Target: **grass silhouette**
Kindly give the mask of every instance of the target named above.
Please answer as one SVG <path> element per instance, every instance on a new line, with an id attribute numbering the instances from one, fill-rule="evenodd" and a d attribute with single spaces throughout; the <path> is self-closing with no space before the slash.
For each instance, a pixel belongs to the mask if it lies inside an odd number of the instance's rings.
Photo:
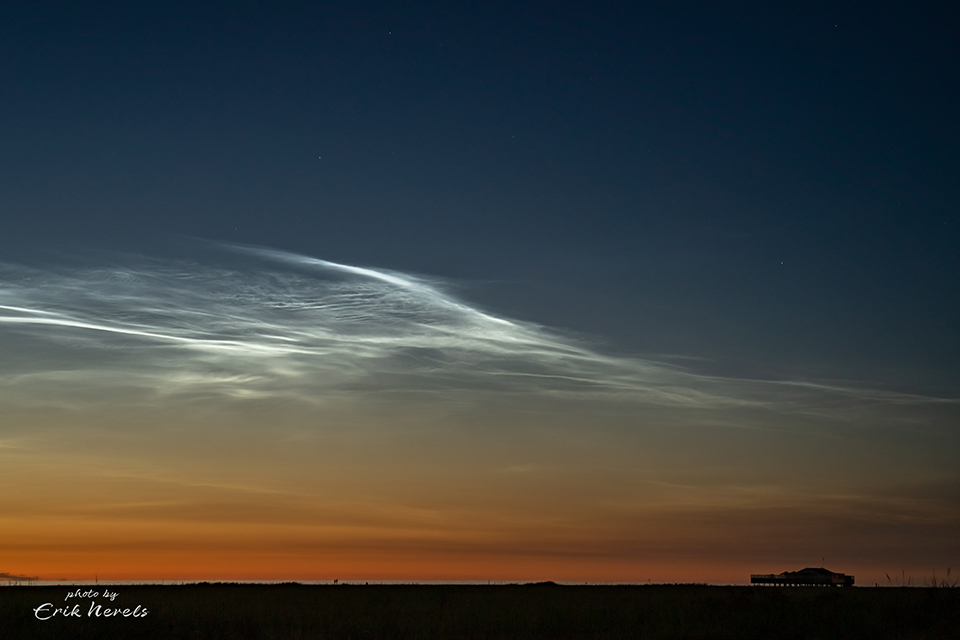
<path id="1" fill-rule="evenodd" d="M 523 585 L 308 585 L 193 584 L 178 586 L 117 586 L 118 597 L 110 606 L 132 607 L 139 603 L 150 611 L 146 618 L 78 618 L 38 621 L 32 609 L 48 601 L 61 606 L 69 586 L 0 587 L 0 640 L 119 638 L 133 640 L 190 638 L 234 640 L 282 638 L 295 639 L 377 640 L 382 639 L 591 639 L 822 638 L 933 638 L 960 637 L 960 589 L 905 588 L 725 587 L 694 585 L 607 586 Z M 85 614 L 90 601 L 80 602 Z"/>

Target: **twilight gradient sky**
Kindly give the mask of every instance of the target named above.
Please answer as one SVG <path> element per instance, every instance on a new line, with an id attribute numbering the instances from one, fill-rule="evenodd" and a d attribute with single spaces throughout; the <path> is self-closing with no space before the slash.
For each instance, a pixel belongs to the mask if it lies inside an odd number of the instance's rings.
<path id="1" fill-rule="evenodd" d="M 919 578 L 960 563 L 960 123 L 958 14 L 899 3 L 682 3 L 411 3 L 95 3 L 7 2 L 0 11 L 0 485 L 0 574 L 79 579 L 427 579 L 744 582 L 750 574 L 825 565 L 869 584 L 901 571 Z"/>

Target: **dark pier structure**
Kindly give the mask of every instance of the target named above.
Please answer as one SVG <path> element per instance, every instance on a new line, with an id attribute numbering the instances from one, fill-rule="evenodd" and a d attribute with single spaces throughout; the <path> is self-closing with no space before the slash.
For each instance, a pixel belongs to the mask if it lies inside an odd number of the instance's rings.
<path id="1" fill-rule="evenodd" d="M 822 568 L 806 568 L 799 571 L 785 572 L 778 574 L 751 574 L 751 584 L 757 584 L 788 586 L 854 586 L 854 576 L 841 573 L 835 573 L 821 567 Z"/>

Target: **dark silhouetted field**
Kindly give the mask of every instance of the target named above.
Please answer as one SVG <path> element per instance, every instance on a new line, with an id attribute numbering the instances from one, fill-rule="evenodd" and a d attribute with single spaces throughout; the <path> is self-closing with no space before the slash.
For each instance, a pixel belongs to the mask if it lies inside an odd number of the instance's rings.
<path id="1" fill-rule="evenodd" d="M 960 638 L 960 589 L 914 588 L 792 588 L 685 586 L 559 586 L 550 584 L 485 586 L 377 585 L 308 586 L 298 585 L 201 584 L 178 586 L 107 586 L 119 594 L 112 604 L 99 597 L 95 603 L 112 607 L 147 607 L 147 618 L 87 618 L 90 599 L 78 599 L 83 617 L 38 621 L 32 610 L 47 601 L 61 607 L 70 587 L 0 587 L 0 638 L 8 640 L 92 638 L 155 639 L 358 639 L 480 639 L 525 638 L 533 639 L 598 638 L 678 639 L 682 638 L 887 639 Z"/>

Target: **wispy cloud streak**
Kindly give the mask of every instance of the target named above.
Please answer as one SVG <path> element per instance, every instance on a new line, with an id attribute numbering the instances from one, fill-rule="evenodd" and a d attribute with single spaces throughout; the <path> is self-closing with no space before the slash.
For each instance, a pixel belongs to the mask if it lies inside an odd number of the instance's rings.
<path id="1" fill-rule="evenodd" d="M 538 325 L 501 318 L 470 305 L 451 294 L 444 282 L 392 271 L 344 265 L 274 250 L 231 247 L 219 261 L 165 261 L 137 258 L 109 268 L 33 269 L 12 265 L 0 265 L 0 338 L 13 356 L 0 366 L 5 387 L 25 393 L 45 385 L 137 389 L 141 401 L 168 399 L 172 395 L 238 398 L 287 398 L 313 403 L 380 392 L 524 394 L 528 396 L 608 398 L 658 407 L 680 407 L 693 410 L 748 409 L 832 413 L 877 405 L 930 405 L 954 402 L 866 388 L 805 381 L 757 381 L 716 378 L 660 362 L 607 355 Z"/>

